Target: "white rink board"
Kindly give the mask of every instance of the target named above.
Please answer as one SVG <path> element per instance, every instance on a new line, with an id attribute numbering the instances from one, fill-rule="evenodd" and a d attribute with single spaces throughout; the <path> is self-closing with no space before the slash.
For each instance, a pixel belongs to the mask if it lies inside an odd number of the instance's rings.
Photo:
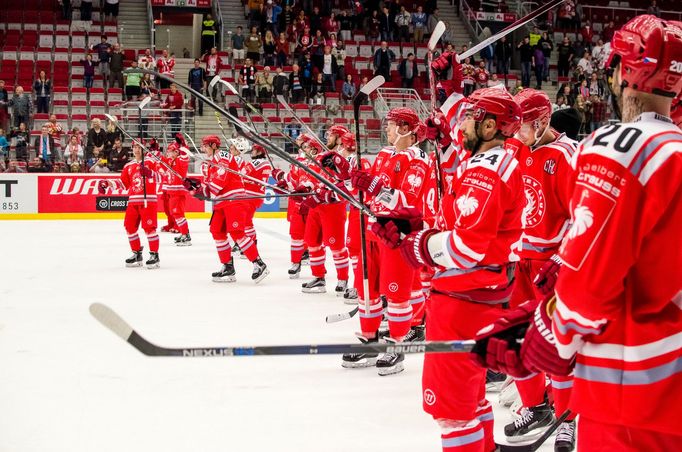
<path id="1" fill-rule="evenodd" d="M 299 293 L 302 280 L 290 281 L 285 273 L 289 266 L 288 223 L 279 219 L 257 219 L 258 245 L 272 273 L 257 287 L 250 282 L 251 263 L 236 259 L 237 284 L 215 284 L 209 278 L 219 265 L 206 219 L 189 220 L 194 246 L 183 248 L 173 247 L 171 234 L 161 234 L 161 270 L 126 269 L 122 262 L 131 254 L 121 220 L 79 221 L 0 221 L 4 237 L 0 279 L 0 452 L 261 451 L 440 452 L 440 430 L 421 409 L 421 356 L 407 355 L 404 373 L 388 377 L 377 377 L 375 369 L 349 370 L 340 368 L 340 356 L 254 357 L 182 359 L 145 357 L 96 322 L 87 312 L 90 302 L 109 304 L 149 340 L 165 346 L 259 345 L 352 342 L 359 327 L 357 318 L 331 325 L 324 324 L 325 315 L 351 309 L 332 294 L 308 295 Z M 509 417 L 507 411 L 496 406 L 498 436 Z M 332 290 L 336 280 L 333 271 L 327 281 Z M 542 450 L 552 450 L 551 440 Z M 329 257 L 327 269 L 334 268 Z"/>

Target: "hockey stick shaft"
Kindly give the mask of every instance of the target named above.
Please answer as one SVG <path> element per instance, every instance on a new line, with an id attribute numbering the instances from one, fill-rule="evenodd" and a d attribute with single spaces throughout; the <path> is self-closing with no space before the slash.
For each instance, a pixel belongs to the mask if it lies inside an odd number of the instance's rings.
<path id="1" fill-rule="evenodd" d="M 204 198 L 206 199 L 198 198 L 198 199 L 212 202 L 231 201 L 251 200 L 260 199 L 282 198 L 287 197 L 296 197 L 309 196 L 309 193 L 291 193 L 289 194 L 277 194 L 269 195 L 247 196 L 228 197 L 220 198 Z"/>
<path id="2" fill-rule="evenodd" d="M 89 308 L 91 315 L 103 325 L 146 356 L 189 357 L 223 357 L 246 356 L 301 355 L 317 355 L 355 353 L 401 353 L 409 354 L 432 353 L 462 353 L 469 352 L 474 345 L 474 341 L 447 341 L 392 343 L 316 344 L 260 346 L 229 346 L 207 347 L 187 347 L 171 348 L 159 346 L 148 341 L 136 331 L 122 318 L 114 311 L 106 305 L 98 303 L 92 303 Z"/>
<path id="3" fill-rule="evenodd" d="M 445 24 L 441 21 L 439 21 L 436 27 L 440 34 L 432 36 L 432 39 L 429 41 L 427 57 L 430 91 L 430 110 L 433 115 L 436 110 L 436 83 L 435 74 L 432 68 L 433 56 L 433 51 L 439 40 L 445 30 Z M 436 172 L 436 178 L 437 188 L 436 192 L 437 198 L 437 205 L 440 205 L 440 202 L 443 190 L 440 154 L 437 141 L 432 145 L 434 145 Z"/>
<path id="4" fill-rule="evenodd" d="M 571 414 L 571 410 L 566 410 L 560 417 L 553 422 L 550 426 L 537 440 L 532 443 L 524 445 L 506 445 L 498 444 L 499 450 L 501 452 L 533 452 L 538 450 L 554 432 Z"/>

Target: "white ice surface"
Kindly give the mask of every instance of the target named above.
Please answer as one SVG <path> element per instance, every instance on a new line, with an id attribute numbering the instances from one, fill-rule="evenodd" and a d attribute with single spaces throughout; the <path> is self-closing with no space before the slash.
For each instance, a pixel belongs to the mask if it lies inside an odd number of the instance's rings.
<path id="1" fill-rule="evenodd" d="M 121 221 L 1 221 L 2 257 L 0 267 L 0 452 L 241 451 L 411 451 L 440 451 L 440 433 L 433 420 L 421 410 L 421 356 L 407 355 L 404 373 L 380 378 L 374 369 L 342 370 L 339 356 L 199 358 L 150 358 L 141 354 L 96 322 L 87 311 L 90 302 L 108 304 L 150 341 L 167 346 L 261 345 L 352 342 L 359 327 L 357 318 L 331 325 L 324 323 L 325 315 L 351 309 L 331 293 L 316 295 L 300 293 L 300 284 L 311 274 L 305 266 L 302 280 L 288 280 L 289 248 L 286 220 L 256 219 L 261 254 L 272 272 L 258 287 L 250 281 L 251 263 L 236 259 L 238 283 L 230 284 L 211 283 L 210 273 L 220 267 L 205 219 L 189 220 L 194 246 L 179 248 L 172 245 L 172 234 L 161 234 L 161 269 L 125 268 L 123 260 L 131 255 Z M 510 415 L 495 404 L 497 438 Z M 333 270 L 328 282 L 332 290 L 335 283 Z M 552 450 L 550 440 L 543 450 Z"/>

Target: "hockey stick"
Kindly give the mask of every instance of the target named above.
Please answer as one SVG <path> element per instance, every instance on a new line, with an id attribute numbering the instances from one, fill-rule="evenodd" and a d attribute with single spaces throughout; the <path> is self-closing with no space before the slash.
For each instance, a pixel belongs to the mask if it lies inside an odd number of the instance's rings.
<path id="1" fill-rule="evenodd" d="M 257 199 L 265 199 L 274 198 L 310 196 L 310 193 L 291 193 L 289 194 L 275 194 L 269 195 L 247 196 L 241 196 L 218 198 L 211 198 L 199 195 L 194 195 L 194 197 L 200 200 L 213 202 L 230 201 L 252 200 Z"/>
<path id="2" fill-rule="evenodd" d="M 567 0 L 553 0 L 548 3 L 541 6 L 536 10 L 519 19 L 502 30 L 477 44 L 461 54 L 457 55 L 456 59 L 459 64 L 467 58 L 477 53 L 482 49 L 514 31 L 539 16 L 558 6 Z"/>
<path id="3" fill-rule="evenodd" d="M 147 208 L 147 191 L 146 187 L 145 164 L 145 154 L 146 148 L 142 147 L 143 134 L 142 125 L 142 112 L 144 108 L 148 105 L 151 100 L 151 97 L 145 97 L 138 105 L 138 119 L 140 123 L 139 138 L 139 143 L 141 147 L 142 151 L 142 159 L 141 164 L 143 184 L 143 188 L 144 208 Z"/>
<path id="4" fill-rule="evenodd" d="M 92 303 L 89 308 L 90 313 L 95 319 L 122 339 L 147 356 L 188 357 L 223 357 L 246 356 L 299 355 L 314 355 L 356 353 L 394 353 L 409 354 L 432 353 L 465 353 L 471 351 L 475 341 L 446 341 L 395 343 L 324 344 L 320 345 L 308 344 L 301 345 L 245 346 L 191 347 L 170 348 L 159 346 L 150 342 L 143 337 L 115 312 L 106 305 L 98 303 Z"/>
<path id="5" fill-rule="evenodd" d="M 554 432 L 566 419 L 571 414 L 570 410 L 566 410 L 561 416 L 552 423 L 549 427 L 537 440 L 532 443 L 524 445 L 507 445 L 497 444 L 500 452 L 532 452 L 537 451 Z"/>
<path id="6" fill-rule="evenodd" d="M 440 20 L 435 27 L 429 40 L 427 57 L 430 91 L 430 110 L 432 115 L 436 110 L 436 82 L 434 72 L 432 68 L 433 56 L 433 52 L 446 29 L 445 24 Z M 440 155 L 437 143 L 433 143 L 434 147 L 436 168 L 437 196 L 437 205 L 440 205 L 440 201 L 443 191 Z"/>
<path id="7" fill-rule="evenodd" d="M 353 101 L 355 125 L 356 147 L 357 157 L 356 161 L 358 170 L 362 170 L 359 121 L 359 113 L 361 104 L 368 98 L 370 94 L 380 87 L 385 81 L 384 77 L 380 75 L 370 80 L 358 93 Z M 370 302 L 366 238 L 365 217 L 364 212 L 360 211 L 361 262 L 363 278 L 363 290 L 365 309 L 366 314 L 370 312 Z M 331 315 L 326 318 L 326 323 L 332 323 L 351 318 L 359 311 L 359 307 L 357 307 L 346 313 Z M 364 204 L 364 192 L 358 189 L 358 199 L 361 204 Z"/>
<path id="8" fill-rule="evenodd" d="M 125 69 L 125 73 L 138 73 L 149 74 L 174 83 L 181 88 L 212 107 L 224 116 L 233 124 L 242 129 L 238 133 L 245 138 L 264 147 L 266 150 L 270 150 L 286 162 L 299 168 L 313 178 L 345 200 L 351 205 L 362 211 L 367 215 L 374 217 L 374 215 L 368 207 L 358 202 L 355 198 L 339 188 L 333 183 L 320 175 L 307 166 L 302 164 L 282 149 L 279 148 L 269 141 L 261 137 L 257 132 L 237 118 L 232 115 L 203 94 L 193 89 L 180 81 L 154 71 L 138 68 Z"/>

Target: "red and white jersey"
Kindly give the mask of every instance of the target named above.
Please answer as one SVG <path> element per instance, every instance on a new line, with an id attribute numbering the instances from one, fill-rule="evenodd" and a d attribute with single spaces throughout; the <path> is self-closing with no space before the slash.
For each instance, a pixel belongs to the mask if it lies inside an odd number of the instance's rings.
<path id="1" fill-rule="evenodd" d="M 288 173 L 285 174 L 284 179 L 287 183 L 287 187 L 290 191 L 295 190 L 305 181 L 302 177 L 305 173 L 299 166 L 292 164 Z M 296 160 L 303 165 L 307 165 L 308 161 L 302 151 L 296 156 Z M 290 198 L 290 202 L 296 200 L 296 197 Z"/>
<path id="2" fill-rule="evenodd" d="M 411 146 L 404 150 L 398 152 L 393 146 L 388 146 L 381 149 L 376 158 L 370 172 L 373 176 L 377 176 L 382 180 L 384 187 L 381 192 L 370 201 L 370 207 L 374 213 L 385 215 L 396 209 L 403 207 L 414 207 L 421 210 L 423 201 L 422 195 L 429 171 L 429 165 L 426 153 L 417 146 Z"/>
<path id="3" fill-rule="evenodd" d="M 243 196 L 245 192 L 242 178 L 237 174 L 239 171 L 239 163 L 235 157 L 228 151 L 218 150 L 211 160 L 212 165 L 207 162 L 202 163 L 202 173 L 204 177 L 204 183 L 209 189 L 212 196 L 217 198 L 234 197 Z M 228 206 L 231 201 L 221 201 L 214 204 L 214 210 L 220 208 Z"/>
<path id="4" fill-rule="evenodd" d="M 172 76 L 174 72 L 175 60 L 174 58 L 168 58 L 160 57 L 156 63 L 158 72 L 162 74 L 168 75 Z"/>
<path id="5" fill-rule="evenodd" d="M 125 165 L 121 173 L 121 180 L 128 193 L 128 205 L 139 204 L 143 204 L 145 199 L 145 192 L 147 202 L 157 202 L 157 184 L 161 183 L 161 178 L 157 169 L 158 163 L 146 158 L 143 165 L 154 172 L 151 177 L 143 178 L 140 172 L 142 163 L 135 160 L 131 161 Z"/>
<path id="6" fill-rule="evenodd" d="M 240 171 L 247 176 L 267 183 L 271 173 L 272 173 L 272 167 L 268 160 L 264 158 L 257 158 L 245 163 Z M 265 187 L 247 179 L 243 179 L 245 191 L 250 195 L 265 195 Z"/>
<path id="7" fill-rule="evenodd" d="M 183 183 L 188 173 L 189 161 L 188 153 L 182 152 L 177 158 L 172 159 L 167 157 L 163 157 L 163 161 L 174 171 L 172 171 L 160 164 L 158 167 L 162 177 L 162 191 L 170 195 L 179 194 L 185 194 L 187 191 Z"/>
<path id="8" fill-rule="evenodd" d="M 526 259 L 546 260 L 556 253 L 570 225 L 569 201 L 572 194 L 574 174 L 570 164 L 578 143 L 562 134 L 556 133 L 557 139 L 551 143 L 532 149 L 513 139 L 505 141 L 505 149 L 518 148 L 515 156 L 519 163 L 523 175 L 524 189 L 527 202 L 524 211 L 524 225 L 523 244 L 521 258 Z"/>
<path id="9" fill-rule="evenodd" d="M 436 161 L 436 153 L 431 153 L 428 158 L 429 169 L 423 193 L 423 206 L 422 210 L 424 222 L 430 227 L 434 227 L 436 222 L 437 215 L 440 208 L 438 194 L 438 183 Z"/>
<path id="10" fill-rule="evenodd" d="M 668 118 L 652 113 L 645 113 L 631 123 L 608 125 L 597 130 L 581 143 L 573 163 L 576 180 L 570 204 L 572 224 L 560 248 L 560 256 L 563 262 L 556 286 L 557 301 L 553 319 L 553 328 L 559 352 L 564 358 L 577 354 L 570 408 L 595 421 L 680 435 L 679 407 L 682 400 L 682 238 L 682 131 Z"/>
<path id="11" fill-rule="evenodd" d="M 350 178 L 343 183 L 347 192 L 351 194 L 354 198 L 358 199 L 358 190 L 353 187 L 351 183 Z M 346 158 L 350 165 L 351 171 L 358 168 L 357 158 L 357 154 L 353 153 Z M 365 158 L 361 158 L 361 169 L 368 172 L 371 170 L 372 164 L 370 161 Z M 351 206 L 350 209 L 352 210 L 357 208 Z"/>
<path id="12" fill-rule="evenodd" d="M 444 194 L 437 222 L 440 231 L 429 239 L 428 248 L 433 260 L 440 266 L 432 281 L 432 288 L 445 293 L 462 292 L 478 289 L 505 288 L 510 285 L 506 270 L 507 264 L 518 261 L 521 249 L 522 215 L 526 202 L 523 190 L 523 182 L 517 160 L 502 147 L 495 147 L 472 157 L 460 163 L 453 182 Z M 488 300 L 492 303 L 500 303 L 507 300 Z"/>
<path id="13" fill-rule="evenodd" d="M 206 71 L 208 76 L 213 76 L 218 75 L 221 69 L 221 59 L 218 54 L 212 55 L 205 55 Z"/>

